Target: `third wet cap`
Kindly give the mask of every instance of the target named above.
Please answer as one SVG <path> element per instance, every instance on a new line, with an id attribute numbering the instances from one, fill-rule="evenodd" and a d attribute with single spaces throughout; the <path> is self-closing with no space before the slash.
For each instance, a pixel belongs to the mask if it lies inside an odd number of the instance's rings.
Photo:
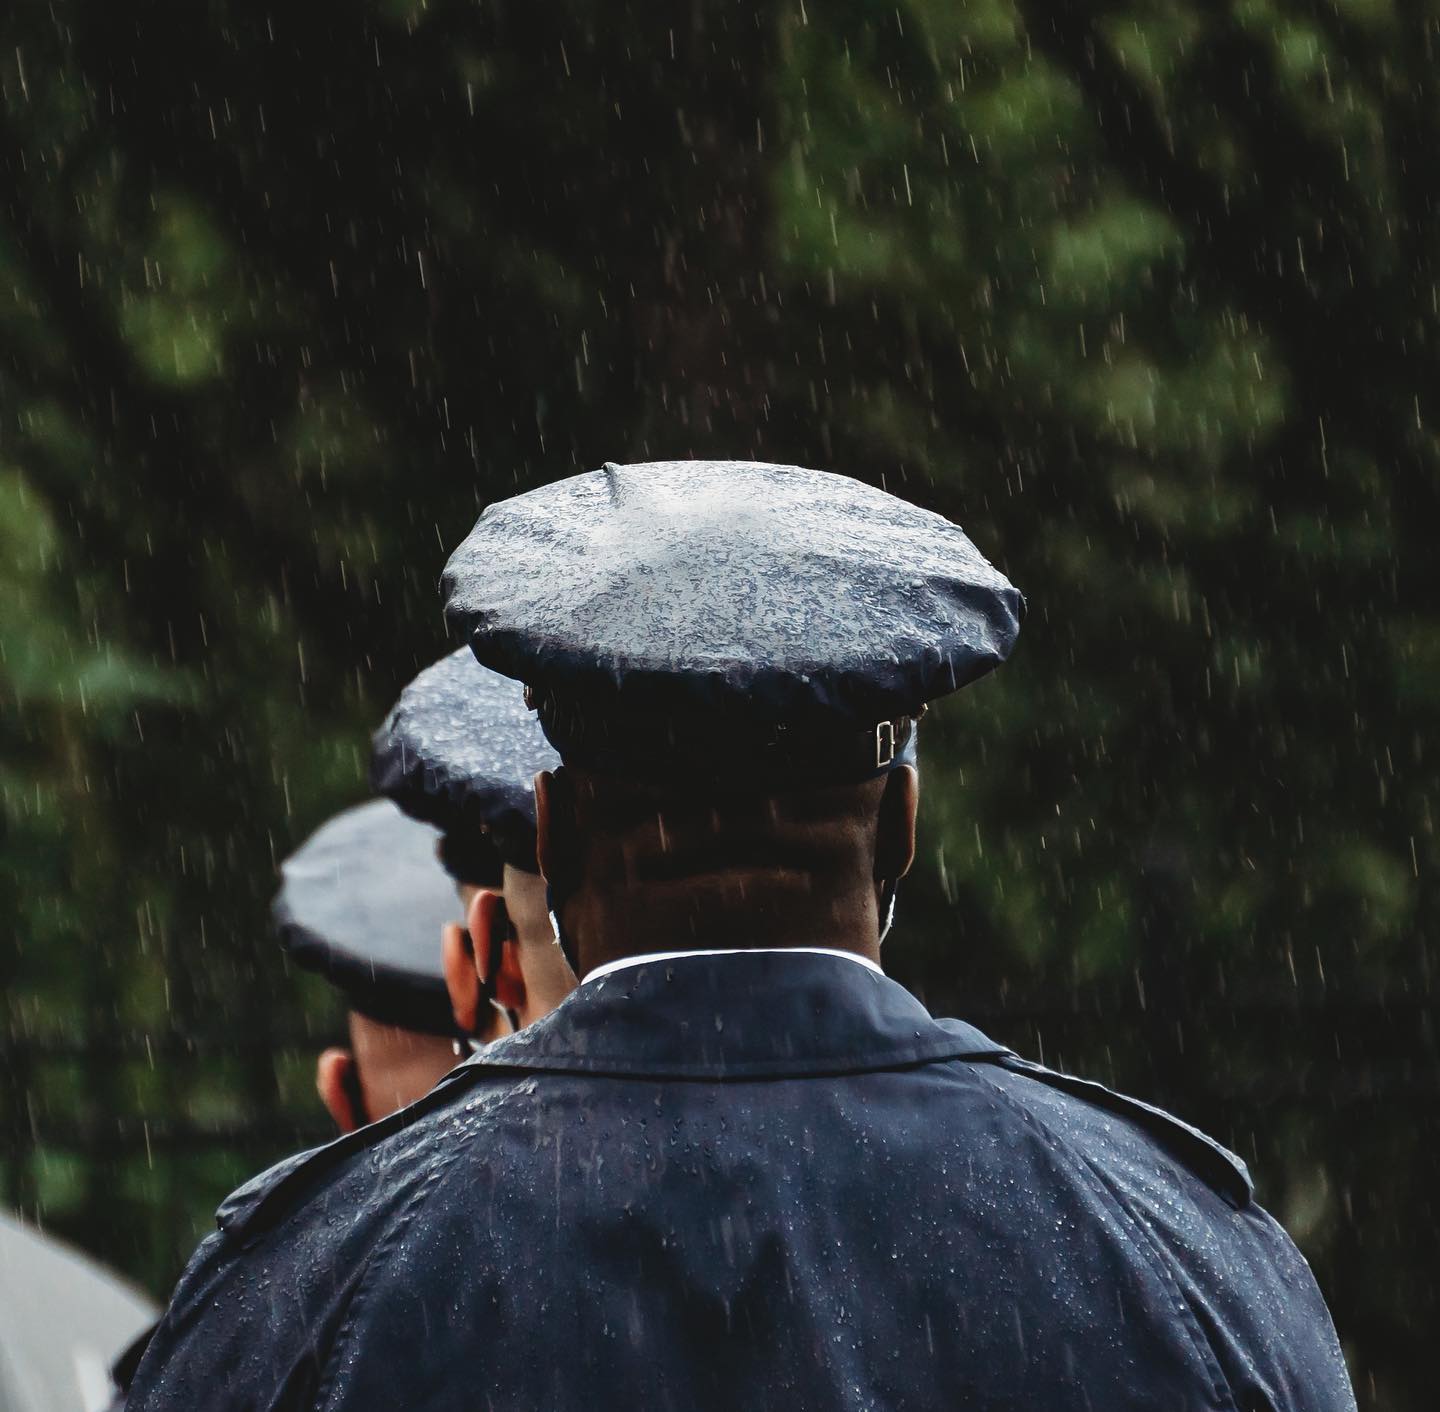
<path id="1" fill-rule="evenodd" d="M 971 683 L 1004 661 L 1017 638 L 1021 595 L 954 523 L 859 481 L 811 469 L 747 462 L 689 461 L 617 466 L 563 480 L 488 507 L 444 571 L 446 614 L 483 664 L 525 682 L 548 737 L 568 764 L 664 778 L 683 777 L 742 787 L 759 780 L 819 784 L 864 778 L 901 763 L 925 703 Z"/>
<path id="2" fill-rule="evenodd" d="M 271 910 L 283 946 L 301 967 L 321 974 L 345 994 L 349 1006 L 382 1023 L 438 1035 L 453 1034 L 454 1023 L 444 979 L 439 940 L 442 925 L 458 920 L 459 906 L 454 887 L 436 858 L 436 831 L 405 816 L 387 800 L 374 800 L 347 810 L 322 825 L 282 865 L 282 885 Z"/>

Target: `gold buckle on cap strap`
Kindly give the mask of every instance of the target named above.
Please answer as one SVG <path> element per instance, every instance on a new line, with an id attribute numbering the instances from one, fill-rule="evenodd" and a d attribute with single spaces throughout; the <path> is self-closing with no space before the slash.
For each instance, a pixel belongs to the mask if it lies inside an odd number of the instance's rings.
<path id="1" fill-rule="evenodd" d="M 913 737 L 919 721 L 927 712 L 928 706 L 923 703 L 914 714 L 878 722 L 875 728 L 875 746 L 874 767 L 877 771 L 884 769 L 893 763 L 908 746 Z"/>

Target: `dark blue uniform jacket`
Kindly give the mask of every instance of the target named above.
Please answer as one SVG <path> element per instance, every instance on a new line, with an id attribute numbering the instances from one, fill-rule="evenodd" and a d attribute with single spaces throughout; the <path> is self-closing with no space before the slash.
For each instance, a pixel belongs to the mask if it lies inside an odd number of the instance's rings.
<path id="1" fill-rule="evenodd" d="M 904 988 L 845 958 L 796 951 L 651 961 L 586 984 L 544 1021 L 481 1052 L 410 1109 L 270 1171 L 229 1197 L 184 1277 L 136 1378 L 130 1412 L 292 1408 L 377 1409 L 887 1409 L 1324 1412 L 1355 1407 L 1332 1325 L 1307 1265 L 1277 1223 L 1254 1203 L 1244 1164 L 1195 1130 L 1147 1106 L 1021 1060 L 964 1023 L 933 1019 Z"/>

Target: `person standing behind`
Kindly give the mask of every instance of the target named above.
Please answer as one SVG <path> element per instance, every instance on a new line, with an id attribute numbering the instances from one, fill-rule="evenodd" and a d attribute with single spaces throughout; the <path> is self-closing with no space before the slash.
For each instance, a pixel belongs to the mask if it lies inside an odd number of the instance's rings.
<path id="1" fill-rule="evenodd" d="M 437 858 L 438 831 L 407 817 L 389 800 L 377 799 L 348 809 L 321 826 L 281 865 L 282 884 L 271 910 L 280 942 L 296 965 L 323 976 L 346 1000 L 349 1045 L 328 1047 L 317 1059 L 316 1086 L 322 1100 L 342 1135 L 421 1098 L 457 1062 L 453 1042 L 458 1035 L 445 983 L 439 943 L 442 928 L 461 914 L 454 884 Z M 499 882 L 499 860 L 492 859 L 493 882 Z"/>
<path id="2" fill-rule="evenodd" d="M 584 982 L 548 1017 L 483 1049 L 417 1105 L 238 1192 L 189 1268 L 139 1377 L 140 1408 L 540 1408 L 889 1409 L 1350 1412 L 1354 1405 L 1330 1319 L 1303 1258 L 1253 1198 L 1244 1164 L 1194 1129 L 1146 1105 L 1025 1061 L 960 1021 L 937 1020 L 878 967 L 887 898 L 915 852 L 916 775 L 898 757 L 927 702 L 971 683 L 1007 657 L 1018 630 L 1020 596 L 953 524 L 847 478 L 787 466 L 692 462 L 604 468 L 489 507 L 446 570 L 447 612 L 485 665 L 522 679 L 563 767 L 537 782 L 537 846 L 563 943 Z"/>
<path id="3" fill-rule="evenodd" d="M 423 671 L 408 685 L 372 740 L 371 783 L 383 798 L 349 809 L 319 828 L 282 866 L 282 886 L 271 909 L 282 944 L 300 967 L 322 974 L 346 997 L 349 1046 L 330 1046 L 317 1059 L 317 1089 L 342 1136 L 420 1099 L 470 1049 L 543 1015 L 575 987 L 574 977 L 556 945 L 536 860 L 534 776 L 559 764 L 516 682 L 483 669 L 464 647 Z M 146 1329 L 111 1369 L 118 1396 L 108 1412 L 118 1412 L 154 1329 Z"/>
<path id="4" fill-rule="evenodd" d="M 404 690 L 372 741 L 371 784 L 405 813 L 440 830 L 439 856 L 458 887 L 465 926 L 447 924 L 436 937 L 456 1027 L 475 1046 L 544 1016 L 574 988 L 575 976 L 557 946 L 536 854 L 534 778 L 559 764 L 517 682 L 482 668 L 467 646 L 451 653 L 420 673 Z"/>
<path id="5" fill-rule="evenodd" d="M 328 1047 L 317 1059 L 317 1089 L 342 1136 L 414 1102 L 455 1066 L 462 1054 L 545 1013 L 574 988 L 574 977 L 555 943 L 536 857 L 533 778 L 559 763 L 515 682 L 483 669 L 465 647 L 424 670 L 408 685 L 372 741 L 371 782 L 382 798 L 347 810 L 318 829 L 285 863 L 272 914 L 282 943 L 296 964 L 325 976 L 346 997 L 349 1045 Z M 109 1412 L 118 1412 L 153 1329 L 131 1344 L 111 1372 L 118 1394 Z"/>
<path id="6" fill-rule="evenodd" d="M 459 910 L 454 884 L 436 856 L 439 833 L 409 818 L 385 798 L 353 806 L 321 825 L 281 866 L 281 886 L 272 904 L 272 919 L 282 946 L 299 967 L 322 975 L 345 998 L 348 1045 L 327 1047 L 316 1059 L 316 1088 L 341 1135 L 400 1109 L 424 1095 L 457 1062 L 454 1046 L 457 1031 L 437 938 Z M 153 1324 L 130 1344 L 109 1370 L 114 1395 L 107 1412 L 124 1412 L 133 1375 L 155 1331 Z M 471 860 L 471 873 L 499 887 L 502 864 L 493 850 L 487 864 L 482 855 Z"/>

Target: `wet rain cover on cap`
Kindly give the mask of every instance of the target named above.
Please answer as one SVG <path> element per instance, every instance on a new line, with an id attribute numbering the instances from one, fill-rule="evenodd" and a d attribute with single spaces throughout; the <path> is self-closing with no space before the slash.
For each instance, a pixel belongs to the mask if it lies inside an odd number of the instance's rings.
<path id="1" fill-rule="evenodd" d="M 482 667 L 468 647 L 462 647 L 420 673 L 401 694 L 386 722 L 373 738 L 371 785 L 411 816 L 429 822 L 446 832 L 475 831 L 490 835 L 507 862 L 536 872 L 534 776 L 559 764 L 517 682 Z"/>
<path id="2" fill-rule="evenodd" d="M 686 461 L 617 466 L 559 481 L 488 507 L 444 570 L 447 619 L 466 635 L 480 661 L 499 672 L 574 698 L 616 698 L 639 708 L 740 710 L 782 721 L 825 715 L 863 727 L 916 712 L 925 703 L 970 683 L 1006 660 L 1018 633 L 1021 595 L 950 521 L 848 477 L 797 467 L 730 461 Z"/>
<path id="3" fill-rule="evenodd" d="M 436 859 L 437 832 L 403 815 L 389 800 L 375 800 L 348 810 L 323 825 L 282 865 L 282 885 L 273 905 L 274 920 L 283 945 L 301 967 L 321 974 L 344 993 L 353 1008 L 381 1022 L 433 1034 L 451 1035 L 455 1027 L 442 972 L 441 927 L 461 919 L 455 885 Z"/>

